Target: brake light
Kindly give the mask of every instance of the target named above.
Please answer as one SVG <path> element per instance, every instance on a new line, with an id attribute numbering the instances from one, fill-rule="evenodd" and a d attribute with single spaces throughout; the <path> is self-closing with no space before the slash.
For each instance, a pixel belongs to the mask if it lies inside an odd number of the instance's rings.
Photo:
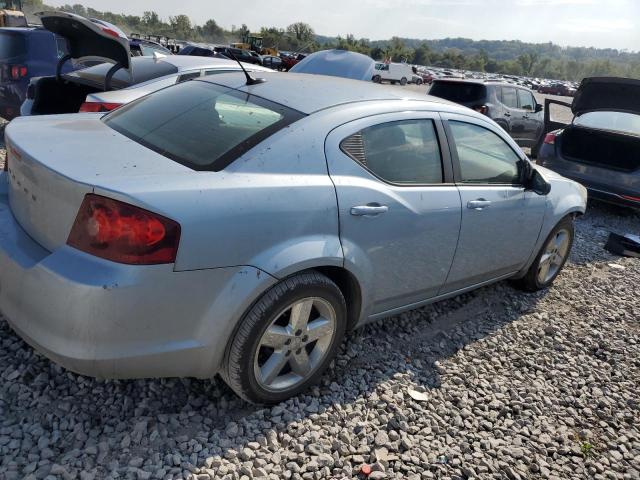
<path id="1" fill-rule="evenodd" d="M 109 35 L 110 35 L 116 38 L 120 38 L 120 37 L 119 33 L 107 27 L 101 26 L 101 30 Z"/>
<path id="2" fill-rule="evenodd" d="M 27 76 L 27 67 L 23 65 L 11 65 L 9 69 L 10 78 L 13 80 L 18 80 Z"/>
<path id="3" fill-rule="evenodd" d="M 555 132 L 550 132 L 552 133 L 547 133 L 544 139 L 544 144 L 553 145 L 555 144 L 556 134 Z"/>
<path id="4" fill-rule="evenodd" d="M 85 102 L 80 106 L 79 112 L 107 112 L 116 109 L 122 105 L 118 103 L 94 102 Z"/>
<path id="5" fill-rule="evenodd" d="M 488 111 L 488 107 L 485 105 L 481 105 L 473 107 L 473 110 L 482 114 L 484 114 L 486 115 Z"/>
<path id="6" fill-rule="evenodd" d="M 161 215 L 109 198 L 93 194 L 87 194 L 80 207 L 67 241 L 68 245 L 89 254 L 118 263 L 137 265 L 145 265 L 174 263 L 179 243 L 181 229 L 178 223 Z"/>
<path id="7" fill-rule="evenodd" d="M 640 202 L 640 197 L 637 197 L 625 195 L 621 195 L 624 199 L 633 201 L 638 202 Z"/>

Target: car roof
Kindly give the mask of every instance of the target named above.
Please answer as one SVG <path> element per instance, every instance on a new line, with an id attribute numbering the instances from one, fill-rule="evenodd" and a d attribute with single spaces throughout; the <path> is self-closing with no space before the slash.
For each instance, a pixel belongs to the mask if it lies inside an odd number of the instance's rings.
<path id="1" fill-rule="evenodd" d="M 176 67 L 180 71 L 202 68 L 216 68 L 238 66 L 238 63 L 232 60 L 210 57 L 183 55 L 167 55 L 166 57 L 162 57 L 159 61 L 171 64 Z M 255 69 L 256 65 L 247 65 L 247 68 Z"/>
<path id="2" fill-rule="evenodd" d="M 241 72 L 221 74 L 206 78 L 199 78 L 194 81 L 202 81 L 226 86 L 240 90 L 286 106 L 306 114 L 348 103 L 382 100 L 410 100 L 453 107 L 457 110 L 469 110 L 454 103 L 405 88 L 381 85 L 370 82 L 323 75 L 287 73 L 268 71 L 258 73 L 254 72 L 252 76 L 267 79 L 264 83 L 246 85 L 246 79 Z"/>

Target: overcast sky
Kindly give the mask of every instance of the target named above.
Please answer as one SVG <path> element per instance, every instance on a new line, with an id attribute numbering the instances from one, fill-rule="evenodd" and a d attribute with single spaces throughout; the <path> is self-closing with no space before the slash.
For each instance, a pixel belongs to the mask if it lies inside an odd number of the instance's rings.
<path id="1" fill-rule="evenodd" d="M 607 47 L 639 51 L 640 47 L 640 0 L 349 0 L 153 0 L 45 0 L 46 3 L 58 6 L 67 3 L 80 3 L 97 9 L 132 14 L 141 14 L 146 10 L 154 10 L 165 19 L 170 15 L 187 14 L 193 22 L 201 24 L 211 17 L 225 28 L 246 23 L 253 32 L 263 26 L 285 27 L 296 21 L 308 22 L 318 34 L 343 36 L 349 33 L 371 39 L 387 39 L 393 36 L 432 39 L 448 37 L 465 37 L 475 39 L 515 39 L 534 42 L 553 42 L 561 45 Z"/>

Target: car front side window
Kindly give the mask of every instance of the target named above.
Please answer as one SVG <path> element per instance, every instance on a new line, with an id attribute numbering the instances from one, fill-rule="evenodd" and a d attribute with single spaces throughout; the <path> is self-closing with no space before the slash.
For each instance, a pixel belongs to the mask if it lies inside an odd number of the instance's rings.
<path id="1" fill-rule="evenodd" d="M 345 139 L 341 143 L 341 148 L 344 152 L 382 180 L 395 184 L 415 185 L 432 184 L 438 184 L 443 182 L 443 175 L 441 154 L 434 124 L 432 120 L 421 119 L 390 122 L 368 127 Z"/>
<path id="2" fill-rule="evenodd" d="M 518 93 L 520 108 L 526 110 L 533 111 L 535 103 L 533 97 L 529 92 L 525 90 L 519 89 Z"/>
<path id="3" fill-rule="evenodd" d="M 453 136 L 460 166 L 460 182 L 468 184 L 519 184 L 521 159 L 514 151 L 500 136 L 488 129 L 477 125 L 458 121 L 448 121 Z"/>

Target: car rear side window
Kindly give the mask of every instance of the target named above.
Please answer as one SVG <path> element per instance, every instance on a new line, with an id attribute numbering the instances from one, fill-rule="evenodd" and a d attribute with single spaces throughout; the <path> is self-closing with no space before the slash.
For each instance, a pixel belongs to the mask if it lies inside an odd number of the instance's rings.
<path id="1" fill-rule="evenodd" d="M 435 81 L 428 94 L 435 96 L 458 103 L 469 103 L 478 102 L 483 103 L 486 96 L 486 86 L 476 83 L 470 83 L 450 81 Z"/>
<path id="2" fill-rule="evenodd" d="M 194 170 L 221 170 L 238 157 L 271 135 L 305 115 L 299 112 L 250 94 L 204 81 L 192 80 L 157 92 L 126 105 L 105 116 L 103 121 L 111 128 L 154 151 Z"/>
<path id="3" fill-rule="evenodd" d="M 502 87 L 502 103 L 506 106 L 510 108 L 518 108 L 518 102 L 516 90 L 515 88 L 507 87 Z"/>
<path id="4" fill-rule="evenodd" d="M 506 142 L 495 133 L 478 125 L 456 121 L 448 121 L 454 139 L 460 167 L 460 175 L 462 183 L 479 184 L 517 184 L 519 180 L 520 165 L 522 161 Z"/>
<path id="5" fill-rule="evenodd" d="M 26 53 L 26 41 L 23 35 L 6 32 L 0 32 L 0 60 L 4 60 L 25 55 Z"/>
<path id="6" fill-rule="evenodd" d="M 343 140 L 340 146 L 345 153 L 358 162 L 375 175 L 388 182 L 398 184 L 437 184 L 443 182 L 442 162 L 440 150 L 433 120 L 407 120 L 380 124 L 366 128 Z"/>

